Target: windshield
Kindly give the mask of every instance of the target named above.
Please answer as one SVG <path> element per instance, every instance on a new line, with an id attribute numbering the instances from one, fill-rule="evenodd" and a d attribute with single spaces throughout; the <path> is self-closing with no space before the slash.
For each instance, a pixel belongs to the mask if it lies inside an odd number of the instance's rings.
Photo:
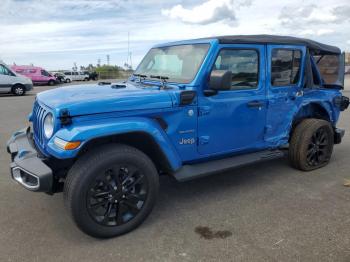
<path id="1" fill-rule="evenodd" d="M 144 75 L 148 78 L 152 76 L 158 76 L 167 77 L 169 82 L 184 83 L 189 83 L 194 79 L 206 55 L 209 48 L 209 44 L 197 44 L 193 45 L 184 45 L 154 48 L 149 51 L 135 72 L 135 74 Z"/>

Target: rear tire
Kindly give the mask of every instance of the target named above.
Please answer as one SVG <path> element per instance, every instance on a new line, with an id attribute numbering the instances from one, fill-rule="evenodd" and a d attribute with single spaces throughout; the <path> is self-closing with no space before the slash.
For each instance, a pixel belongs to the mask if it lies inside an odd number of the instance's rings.
<path id="1" fill-rule="evenodd" d="M 21 96 L 25 95 L 26 91 L 24 86 L 20 85 L 15 85 L 12 89 L 12 93 L 17 96 Z"/>
<path id="2" fill-rule="evenodd" d="M 334 143 L 334 135 L 332 126 L 328 121 L 317 119 L 305 119 L 299 124 L 298 124 L 293 133 L 290 141 L 289 150 L 289 159 L 292 166 L 297 169 L 304 171 L 310 171 L 324 166 L 328 164 L 332 154 Z"/>
<path id="3" fill-rule="evenodd" d="M 72 167 L 67 176 L 64 189 L 64 198 L 65 204 L 77 226 L 84 232 L 94 237 L 103 238 L 115 237 L 126 233 L 138 227 L 147 217 L 150 213 L 155 203 L 157 197 L 159 185 L 159 176 L 157 170 L 151 160 L 142 152 L 135 148 L 125 145 L 116 144 L 104 146 L 82 156 Z"/>

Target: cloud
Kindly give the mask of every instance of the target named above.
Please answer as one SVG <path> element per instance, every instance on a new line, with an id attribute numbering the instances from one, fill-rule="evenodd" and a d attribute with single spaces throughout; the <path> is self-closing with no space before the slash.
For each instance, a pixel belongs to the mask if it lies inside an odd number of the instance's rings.
<path id="1" fill-rule="evenodd" d="M 218 22 L 225 22 L 231 24 L 235 24 L 237 21 L 237 19 L 235 11 L 241 6 L 247 6 L 251 5 L 252 1 L 251 0 L 245 1 L 223 0 L 210 0 L 190 8 L 185 8 L 180 4 L 176 5 L 169 9 L 163 9 L 162 14 L 173 19 L 178 19 L 185 23 L 205 25 Z"/>
<path id="2" fill-rule="evenodd" d="M 335 5 L 338 3 L 333 3 L 333 5 L 330 4 L 326 5 L 319 4 L 303 5 L 296 4 L 288 5 L 283 7 L 279 16 L 282 25 L 289 27 L 307 27 L 311 25 L 339 24 L 350 20 L 350 5 Z"/>
<path id="3" fill-rule="evenodd" d="M 323 28 L 324 29 L 320 28 L 322 29 L 309 29 L 303 30 L 298 33 L 299 35 L 308 36 L 324 36 L 332 34 L 335 32 L 333 29 Z"/>
<path id="4" fill-rule="evenodd" d="M 110 55 L 111 63 L 122 65 L 126 62 L 128 31 L 130 33 L 132 57 L 134 66 L 140 61 L 149 48 L 155 44 L 185 39 L 207 37 L 216 35 L 253 34 L 274 34 L 302 36 L 326 43 L 336 45 L 343 49 L 350 49 L 350 43 L 349 0 L 317 0 L 317 5 L 311 0 L 198 0 L 187 1 L 183 0 L 146 0 L 140 1 L 130 0 L 0 0 L 0 58 L 9 63 L 26 64 L 32 63 L 51 69 L 69 69 L 75 61 L 80 65 L 95 64 L 99 58 L 106 62 L 106 54 Z"/>
<path id="5" fill-rule="evenodd" d="M 341 5 L 343 6 L 339 6 L 335 7 L 332 11 L 332 14 L 337 17 L 337 22 L 341 22 L 348 21 L 350 20 L 350 5 Z"/>
<path id="6" fill-rule="evenodd" d="M 127 0 L 59 0 L 61 1 L 53 0 L 10 0 L 1 0 L 0 17 L 0 21 L 9 22 L 14 22 L 19 24 L 23 24 L 29 21 L 44 21 L 49 18 L 52 20 L 66 20 L 87 19 L 89 15 L 104 14 L 107 12 L 118 12 L 124 7 Z"/>

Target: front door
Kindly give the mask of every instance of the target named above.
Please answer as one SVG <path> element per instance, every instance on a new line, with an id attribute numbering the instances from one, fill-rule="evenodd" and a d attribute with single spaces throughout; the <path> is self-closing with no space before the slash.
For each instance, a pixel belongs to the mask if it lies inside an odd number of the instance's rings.
<path id="1" fill-rule="evenodd" d="M 198 136 L 198 149 L 200 154 L 205 155 L 221 154 L 260 148 L 264 146 L 264 131 L 266 119 L 266 111 L 265 76 L 265 45 L 221 45 L 216 57 L 212 70 L 227 70 L 233 73 L 231 89 L 226 91 L 219 91 L 216 95 L 208 97 L 204 96 L 199 96 Z M 209 88 L 209 85 L 203 88 Z"/>
<path id="2" fill-rule="evenodd" d="M 283 144 L 288 142 L 290 128 L 294 115 L 298 109 L 303 97 L 303 93 L 304 73 L 304 65 L 306 48 L 301 46 L 269 45 L 267 48 L 268 59 L 267 65 L 269 74 L 267 74 L 266 83 L 268 94 L 267 96 L 269 101 L 267 117 L 265 140 L 272 145 Z"/>
<path id="3" fill-rule="evenodd" d="M 14 82 L 14 80 L 15 76 L 4 66 L 0 64 L 0 93 L 7 93 L 11 91 L 11 88 Z"/>

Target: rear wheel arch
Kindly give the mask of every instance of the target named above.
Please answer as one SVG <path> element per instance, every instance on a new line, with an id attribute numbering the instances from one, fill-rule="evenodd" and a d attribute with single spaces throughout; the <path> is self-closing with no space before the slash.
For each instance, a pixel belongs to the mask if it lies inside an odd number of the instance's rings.
<path id="1" fill-rule="evenodd" d="M 107 136 L 99 137 L 92 139 L 85 143 L 79 152 L 77 158 L 90 151 L 95 149 L 95 148 L 109 144 L 124 144 L 135 148 L 139 150 L 148 156 L 152 161 L 156 167 L 159 172 L 163 172 L 168 173 L 173 171 L 173 169 L 170 162 L 161 148 L 157 143 L 153 137 L 149 134 L 145 132 L 129 132 L 131 133 L 116 134 Z"/>
<path id="2" fill-rule="evenodd" d="M 311 118 L 324 120 L 331 123 L 333 126 L 332 122 L 332 118 L 330 114 L 326 108 L 322 105 L 318 103 L 309 103 L 309 104 L 302 106 L 295 115 L 293 119 L 290 131 L 289 139 L 291 139 L 291 137 L 295 129 L 303 120 Z"/>

